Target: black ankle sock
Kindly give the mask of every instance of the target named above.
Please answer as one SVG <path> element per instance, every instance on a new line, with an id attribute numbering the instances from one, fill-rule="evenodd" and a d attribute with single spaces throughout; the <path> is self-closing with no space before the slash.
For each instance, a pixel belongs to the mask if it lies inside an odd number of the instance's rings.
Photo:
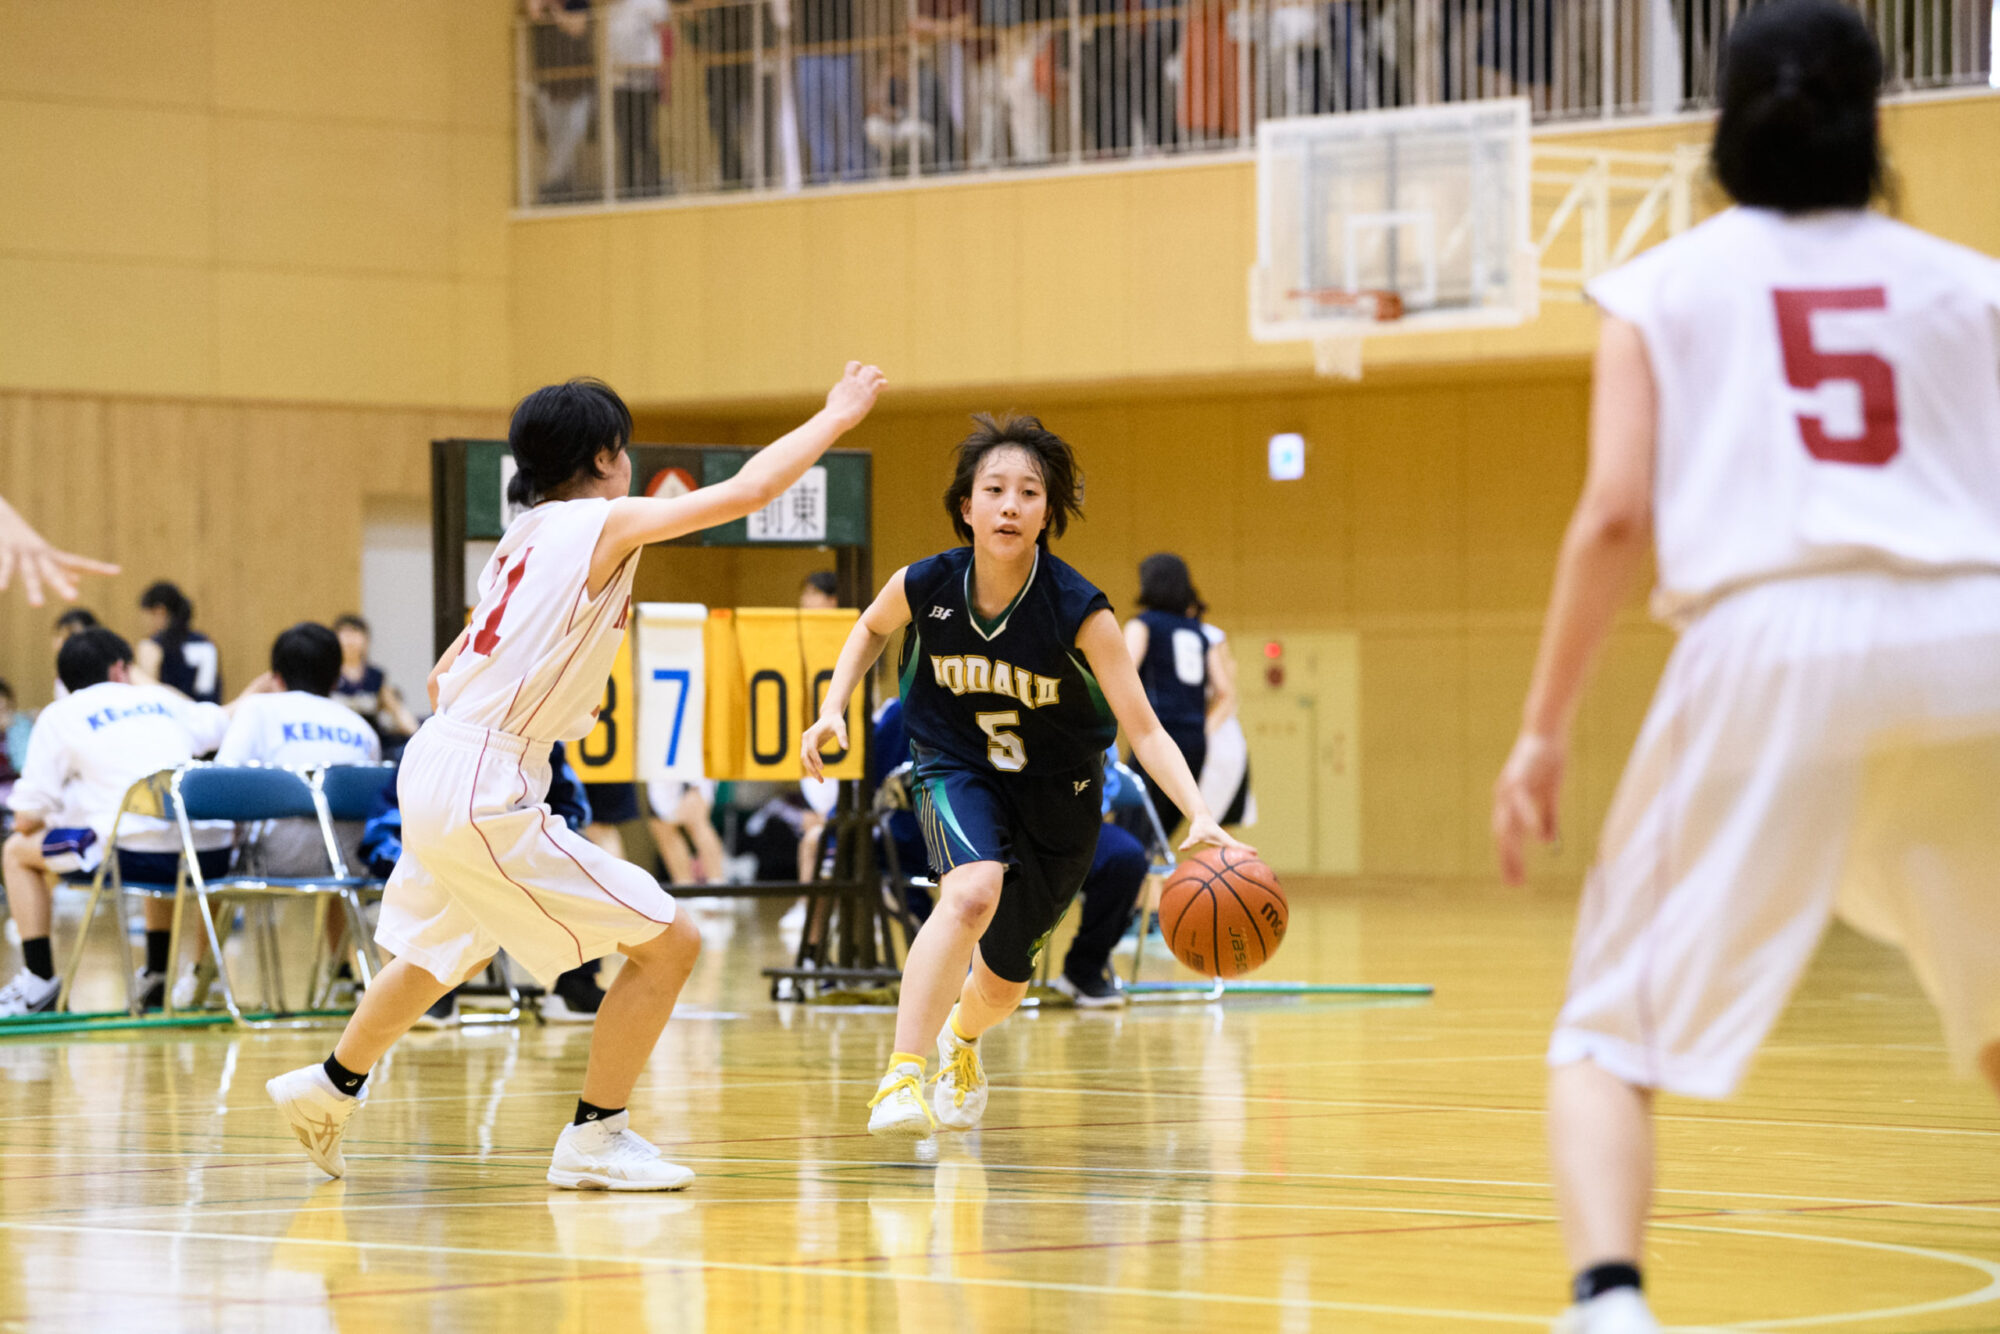
<path id="1" fill-rule="evenodd" d="M 24 966 L 37 977 L 45 981 L 53 978 L 54 970 L 51 937 L 44 936 L 38 938 L 24 939 L 21 944 Z"/>
<path id="2" fill-rule="evenodd" d="M 367 1077 L 367 1072 L 355 1073 L 340 1063 L 335 1056 L 330 1055 L 323 1064 L 323 1069 L 330 1080 L 340 1092 L 353 1096 L 358 1095 Z"/>
<path id="3" fill-rule="evenodd" d="M 1573 1280 L 1572 1295 L 1575 1302 L 1586 1302 L 1603 1293 L 1622 1287 L 1643 1290 L 1641 1272 L 1637 1266 L 1623 1262 L 1611 1262 L 1597 1265 L 1578 1273 Z"/>
<path id="4" fill-rule="evenodd" d="M 168 966 L 171 931 L 147 929 L 146 934 L 146 972 L 164 974 Z"/>
<path id="5" fill-rule="evenodd" d="M 573 1124 L 581 1125 L 593 1121 L 605 1120 L 625 1110 L 624 1108 L 602 1108 L 579 1098 Z"/>

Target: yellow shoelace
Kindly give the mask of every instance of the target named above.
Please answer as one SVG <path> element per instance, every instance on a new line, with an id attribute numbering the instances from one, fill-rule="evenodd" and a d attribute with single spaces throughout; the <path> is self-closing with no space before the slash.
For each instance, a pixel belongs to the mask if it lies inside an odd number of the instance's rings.
<path id="1" fill-rule="evenodd" d="M 907 1089 L 911 1092 L 930 1126 L 935 1129 L 936 1121 L 923 1095 L 920 1076 L 904 1075 L 878 1091 L 868 1104 L 871 1110 L 877 1105 L 901 1090 Z"/>
<path id="2" fill-rule="evenodd" d="M 970 1090 L 984 1081 L 975 1044 L 960 1044 L 957 1048 L 949 1065 L 940 1074 L 941 1079 L 947 1072 L 952 1077 L 955 1107 L 963 1107 Z"/>

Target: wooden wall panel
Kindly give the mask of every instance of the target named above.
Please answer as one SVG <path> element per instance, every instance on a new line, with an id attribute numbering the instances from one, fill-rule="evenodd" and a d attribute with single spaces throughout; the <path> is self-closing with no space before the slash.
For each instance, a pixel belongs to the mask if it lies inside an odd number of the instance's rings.
<path id="1" fill-rule="evenodd" d="M 263 669 L 274 634 L 300 619 L 326 619 L 358 607 L 363 506 L 367 496 L 392 496 L 428 502 L 428 442 L 435 437 L 503 433 L 506 419 L 499 413 L 323 407 L 0 393 L 0 491 L 57 543 L 122 563 L 122 575 L 87 582 L 80 602 L 129 639 L 143 633 L 137 595 L 153 579 L 174 579 L 197 605 L 196 624 L 220 642 L 227 686 L 235 691 Z M 30 609 L 16 592 L 0 597 L 0 672 L 30 707 L 47 701 L 54 682 L 49 630 L 59 606 Z"/>

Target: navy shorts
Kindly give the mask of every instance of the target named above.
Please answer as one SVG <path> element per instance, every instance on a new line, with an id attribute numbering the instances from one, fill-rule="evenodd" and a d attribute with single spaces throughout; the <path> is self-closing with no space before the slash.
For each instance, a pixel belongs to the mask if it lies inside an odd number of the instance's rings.
<path id="1" fill-rule="evenodd" d="M 175 883 L 180 861 L 179 853 L 134 851 L 121 848 L 117 852 L 121 880 L 128 885 L 171 885 Z M 197 862 L 204 879 L 216 879 L 229 873 L 233 849 L 226 847 L 197 851 Z"/>
<path id="2" fill-rule="evenodd" d="M 636 782 L 623 782 L 585 783 L 583 787 L 591 808 L 593 824 L 618 825 L 641 819 Z"/>
<path id="3" fill-rule="evenodd" d="M 977 861 L 996 861 L 1006 868 L 998 907 L 979 944 L 981 957 L 995 975 L 1014 983 L 1031 982 L 1039 954 L 1091 870 L 1102 821 L 1102 767 L 1054 777 L 1003 775 L 920 758 L 911 786 L 932 869 L 941 878 L 953 868 Z"/>

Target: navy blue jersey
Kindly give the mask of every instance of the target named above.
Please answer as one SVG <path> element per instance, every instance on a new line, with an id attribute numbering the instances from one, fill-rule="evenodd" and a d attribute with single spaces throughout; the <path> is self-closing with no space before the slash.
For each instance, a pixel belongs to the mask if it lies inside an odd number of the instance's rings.
<path id="1" fill-rule="evenodd" d="M 190 629 L 178 636 L 166 631 L 151 637 L 161 650 L 160 682 L 199 702 L 220 703 L 222 690 L 218 650 L 206 635 Z"/>
<path id="2" fill-rule="evenodd" d="M 1175 738 L 1202 731 L 1207 704 L 1207 639 L 1198 619 L 1148 609 L 1137 617 L 1149 630 L 1147 650 L 1137 667 L 1141 683 L 1163 728 Z"/>
<path id="3" fill-rule="evenodd" d="M 1052 777 L 1095 771 L 1105 747 L 1116 737 L 1116 721 L 1074 640 L 1087 616 L 1111 606 L 1105 595 L 1064 562 L 1043 549 L 1022 592 L 995 622 L 984 622 L 973 612 L 969 587 L 973 550 L 962 546 L 908 566 L 904 587 L 913 622 L 905 633 L 899 673 L 906 728 L 921 768 L 931 755 L 984 772 Z"/>

